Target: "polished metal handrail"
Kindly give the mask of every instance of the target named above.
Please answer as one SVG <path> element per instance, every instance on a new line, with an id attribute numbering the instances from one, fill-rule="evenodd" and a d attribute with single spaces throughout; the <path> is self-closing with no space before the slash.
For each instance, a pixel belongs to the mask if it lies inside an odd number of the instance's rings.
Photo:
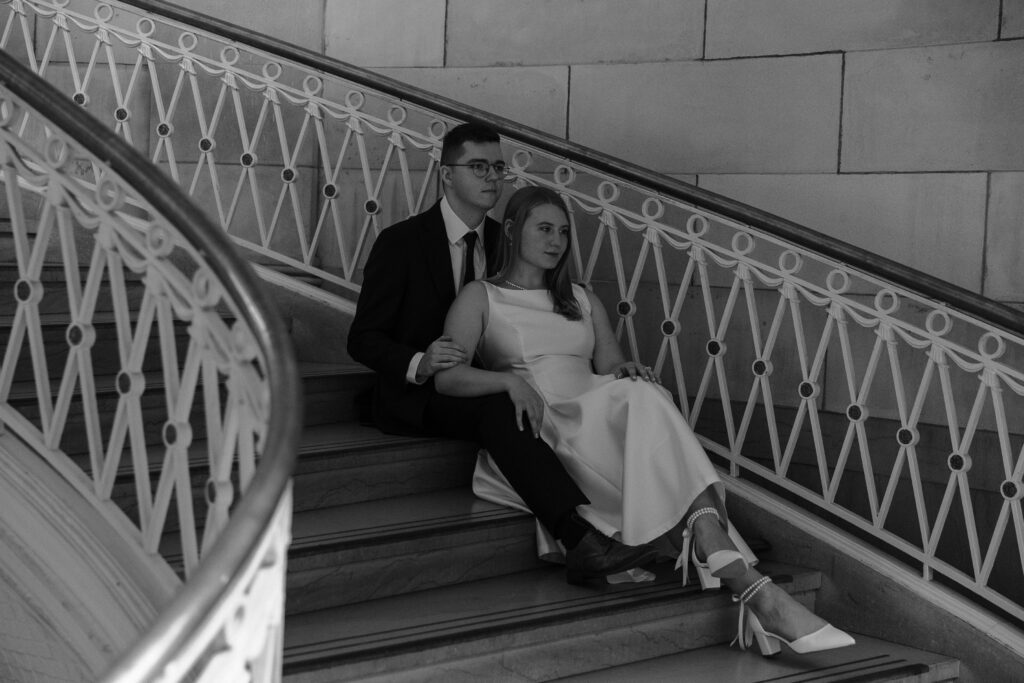
<path id="1" fill-rule="evenodd" d="M 107 242 L 93 253 L 109 253 L 108 267 L 120 258 L 148 275 L 150 288 L 165 277 L 190 276 L 195 303 L 183 304 L 194 312 L 226 308 L 235 319 L 222 338 L 219 361 L 232 365 L 225 373 L 240 382 L 256 378 L 259 384 L 226 387 L 225 420 L 235 417 L 245 426 L 222 425 L 222 434 L 244 440 L 259 439 L 254 451 L 261 457 L 255 471 L 244 476 L 242 495 L 232 504 L 231 483 L 211 471 L 207 536 L 201 561 L 182 589 L 140 641 L 124 653 L 105 681 L 175 680 L 201 658 L 216 661 L 221 654 L 209 650 L 211 629 L 222 634 L 239 629 L 243 604 L 236 599 L 229 614 L 223 614 L 226 598 L 253 585 L 238 587 L 239 581 L 258 578 L 258 572 L 273 567 L 283 602 L 284 551 L 290 520 L 290 476 L 295 462 L 301 417 L 301 399 L 290 339 L 251 269 L 221 232 L 157 169 L 107 127 L 96 124 L 66 97 L 6 53 L 0 52 L 0 82 L 6 150 L 8 198 L 17 196 L 17 191 L 44 193 L 48 201 L 69 201 L 83 225 Z M 30 312 L 38 301 L 35 274 L 41 265 L 35 248 L 31 259 L 19 248 L 18 309 Z M 45 418 L 39 432 L 30 419 L 23 419 L 5 404 L 4 422 L 29 443 L 54 438 Z M 98 482 L 100 467 L 94 467 L 95 488 L 81 485 L 81 478 L 70 474 L 75 484 L 101 508 L 110 495 Z M 5 397 L 18 359 L 9 349 L 4 361 Z M 71 329 L 89 330 L 87 310 L 72 311 Z M 226 495 L 223 507 L 231 506 L 230 520 L 217 520 L 215 495 Z M 243 407 L 233 412 L 232 397 L 251 402 L 259 414 L 250 416 Z M 64 471 L 72 472 L 67 462 L 51 446 L 45 454 Z M 18 239 L 24 241 L 23 211 L 11 219 Z M 280 601 L 275 619 L 263 619 L 260 627 L 280 631 Z M 241 665 L 264 658 L 241 647 Z M 85 162 L 84 176 L 67 172 L 72 163 Z M 191 427 L 168 416 L 169 423 L 191 432 Z M 116 456 L 93 452 L 93 463 Z M 132 373 L 121 370 L 126 384 L 133 384 Z M 17 189 L 8 185 L 17 173 L 21 183 Z M 78 264 L 65 262 L 66 272 L 76 272 Z M 216 330 L 210 330 L 208 342 L 217 345 Z M 247 450 L 224 445 L 222 453 Z M 147 534 L 141 532 L 132 539 L 143 544 Z M 96 283 L 95 270 L 90 269 L 90 283 Z M 245 392 L 255 391 L 262 395 L 247 398 Z M 122 392 L 122 402 L 134 391 Z M 30 324 L 25 335 L 36 334 Z M 266 594 L 258 599 L 273 604 Z M 197 317 L 192 327 L 203 326 Z"/>

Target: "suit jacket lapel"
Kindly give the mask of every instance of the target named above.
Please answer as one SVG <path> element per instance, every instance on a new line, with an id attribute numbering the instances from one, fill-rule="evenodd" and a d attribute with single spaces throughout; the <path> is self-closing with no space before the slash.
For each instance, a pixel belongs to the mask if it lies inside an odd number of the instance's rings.
<path id="1" fill-rule="evenodd" d="M 424 253 L 429 274 L 438 295 L 447 306 L 454 300 L 455 292 L 451 260 L 451 253 L 448 246 L 448 240 L 439 203 L 429 209 L 424 215 L 423 238 Z"/>
<path id="2" fill-rule="evenodd" d="M 484 234 L 484 241 L 486 264 L 486 272 L 489 277 L 495 275 L 500 264 L 498 264 L 498 251 L 501 235 L 500 224 L 490 218 L 486 218 L 483 230 Z"/>

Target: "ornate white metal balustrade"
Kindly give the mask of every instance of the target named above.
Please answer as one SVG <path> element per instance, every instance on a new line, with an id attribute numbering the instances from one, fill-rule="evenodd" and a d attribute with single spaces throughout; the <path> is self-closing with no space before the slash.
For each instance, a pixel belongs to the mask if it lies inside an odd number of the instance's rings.
<path id="1" fill-rule="evenodd" d="M 386 79 L 157 3 L 9 1 L 0 46 L 18 55 L 164 168 L 256 261 L 294 268 L 320 280 L 344 309 L 358 289 L 360 266 L 378 230 L 433 201 L 440 139 L 453 122 L 468 118 L 487 121 L 501 129 L 515 184 L 547 184 L 562 193 L 573 211 L 575 268 L 618 313 L 618 334 L 631 354 L 647 359 L 680 395 L 683 412 L 737 476 L 755 475 L 870 535 L 919 567 L 926 580 L 941 575 L 1019 619 L 1024 616 L 1021 576 L 1024 560 L 1023 514 L 1024 318 L 991 302 L 758 211 Z"/>
<path id="2" fill-rule="evenodd" d="M 192 581 L 149 633 L 140 655 L 127 657 L 108 680 L 179 680 L 200 661 L 200 680 L 223 681 L 251 670 L 263 681 L 279 678 L 285 561 L 291 512 L 288 478 L 293 463 L 300 416 L 294 364 L 283 326 L 272 317 L 247 265 L 202 214 L 148 162 L 109 131 L 88 120 L 65 97 L 6 55 L 0 55 L 0 176 L 5 236 L 3 309 L 10 327 L 0 363 L 0 427 L 32 448 L 93 504 L 119 533 L 158 560 L 161 556 Z M 206 481 L 205 491 L 193 495 L 193 473 Z M 116 485 L 130 479 L 132 493 L 120 496 Z"/>

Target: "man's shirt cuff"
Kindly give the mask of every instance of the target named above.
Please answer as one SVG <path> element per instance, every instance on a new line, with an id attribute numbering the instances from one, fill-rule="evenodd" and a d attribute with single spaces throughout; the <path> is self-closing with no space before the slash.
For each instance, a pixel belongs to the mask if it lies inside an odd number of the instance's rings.
<path id="1" fill-rule="evenodd" d="M 413 356 L 408 367 L 406 375 L 406 381 L 411 384 L 421 385 L 424 384 L 426 380 L 418 381 L 416 377 L 417 371 L 421 360 L 425 354 L 422 352 L 416 352 Z"/>

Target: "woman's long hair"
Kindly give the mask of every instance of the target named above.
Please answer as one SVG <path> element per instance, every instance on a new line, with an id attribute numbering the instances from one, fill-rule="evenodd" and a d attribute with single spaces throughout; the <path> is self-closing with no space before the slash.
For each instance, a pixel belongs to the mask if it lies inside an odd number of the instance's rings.
<path id="1" fill-rule="evenodd" d="M 519 253 L 523 227 L 531 212 L 539 206 L 550 205 L 559 208 L 569 219 L 569 212 L 560 195 L 552 189 L 536 186 L 527 186 L 516 191 L 510 198 L 506 206 L 501 226 L 502 232 L 498 254 L 499 269 L 494 279 L 499 280 L 506 277 L 515 258 Z M 554 304 L 554 311 L 571 320 L 580 320 L 582 316 L 579 304 L 573 293 L 568 271 L 568 259 L 572 245 L 572 234 L 570 229 L 565 250 L 555 267 L 544 273 L 545 283 Z"/>

